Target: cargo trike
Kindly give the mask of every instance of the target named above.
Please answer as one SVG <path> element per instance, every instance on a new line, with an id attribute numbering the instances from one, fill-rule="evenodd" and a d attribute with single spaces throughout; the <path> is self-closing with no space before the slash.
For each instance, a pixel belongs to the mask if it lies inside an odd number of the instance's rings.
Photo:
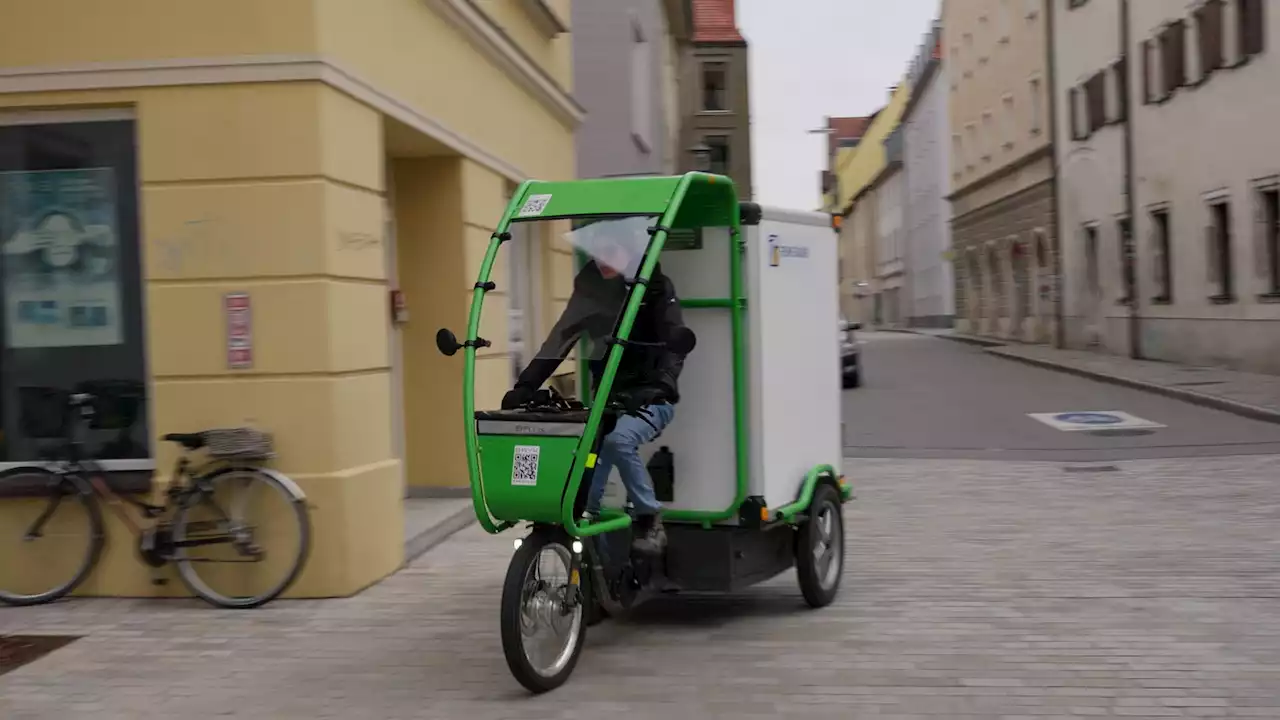
<path id="1" fill-rule="evenodd" d="M 516 541 L 501 597 L 500 624 L 504 655 L 515 678 L 532 692 L 546 692 L 564 683 L 577 663 L 588 627 L 606 617 L 621 617 L 658 593 L 732 593 L 796 566 L 801 595 L 815 609 L 834 601 L 845 565 L 842 507 L 852 492 L 841 472 L 840 385 L 836 237 L 825 214 L 765 209 L 739 200 L 733 183 L 724 176 L 696 172 L 674 177 L 637 177 L 521 184 L 491 238 L 475 286 L 464 340 L 446 328 L 437 332 L 437 347 L 448 356 L 463 350 L 465 442 L 473 501 L 479 524 L 491 534 L 525 524 L 530 530 Z M 569 303 L 537 352 L 568 372 L 516 408 L 476 410 L 476 373 L 510 365 L 493 341 L 480 336 L 483 312 L 491 307 L 505 320 L 506 305 L 491 274 L 506 245 L 527 242 L 551 262 L 579 263 L 579 274 L 606 247 L 630 246 L 630 263 L 617 271 L 617 291 Z M 668 535 L 664 553 L 642 554 L 632 551 L 629 505 L 610 492 L 600 513 L 583 513 L 603 439 L 621 416 L 645 412 L 613 389 L 621 358 L 639 345 L 661 345 L 684 358 L 674 419 L 643 449 Z M 655 301 L 647 287 L 659 266 L 679 294 L 682 324 L 659 341 L 630 339 L 642 304 Z M 578 391 L 561 381 L 576 374 Z"/>

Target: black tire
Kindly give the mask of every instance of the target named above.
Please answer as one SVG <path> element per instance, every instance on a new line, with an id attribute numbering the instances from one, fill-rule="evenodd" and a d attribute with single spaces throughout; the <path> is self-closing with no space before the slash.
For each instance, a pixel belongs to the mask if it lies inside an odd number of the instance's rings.
<path id="1" fill-rule="evenodd" d="M 841 501 L 838 492 L 829 484 L 821 482 L 815 489 L 805 522 L 798 529 L 795 553 L 799 586 L 806 602 L 813 608 L 825 607 L 834 600 L 838 592 L 843 573 L 844 559 L 844 531 Z M 820 544 L 828 546 L 833 553 L 828 563 L 823 562 L 816 552 Z M 830 530 L 824 535 L 823 529 L 825 521 L 830 523 Z"/>
<path id="2" fill-rule="evenodd" d="M 0 505 L 12 503 L 21 498 L 38 499 L 42 497 L 53 503 L 56 492 L 64 494 L 54 512 L 63 512 L 68 502 L 83 510 L 88 523 L 88 541 L 79 553 L 81 558 L 75 572 L 60 585 L 36 593 L 12 591 L 0 586 L 0 602 L 16 606 L 38 605 L 55 601 L 75 590 L 87 577 L 97 564 L 105 544 L 104 525 L 100 507 L 90 485 L 82 478 L 56 475 L 42 468 L 24 467 L 0 473 Z M 23 536 L 30 527 L 17 527 L 10 523 L 0 530 L 0 543 L 26 542 Z"/>
<path id="3" fill-rule="evenodd" d="M 263 592 L 249 596 L 226 596 L 212 589 L 197 573 L 195 566 L 211 564 L 192 560 L 186 556 L 186 548 L 177 548 L 174 559 L 180 578 L 193 594 L 215 606 L 230 609 L 247 609 L 259 607 L 271 601 L 290 588 L 304 568 L 310 552 L 311 528 L 305 497 L 270 474 L 253 468 L 227 467 L 201 478 L 216 490 L 217 483 L 235 476 L 246 476 L 266 485 L 285 499 L 291 511 L 290 515 L 297 524 L 298 546 L 291 559 L 289 569 L 277 583 Z M 187 537 L 191 511 L 208 495 L 203 492 L 192 496 L 179 509 L 173 518 L 173 538 L 175 542 L 183 540 Z"/>
<path id="4" fill-rule="evenodd" d="M 511 559 L 504 583 L 500 611 L 500 625 L 503 650 L 509 669 L 520 684 L 533 693 L 544 693 L 563 685 L 571 675 L 579 659 L 586 636 L 586 608 L 581 604 L 569 617 L 571 635 L 553 667 L 542 670 L 534 667 L 523 644 L 526 592 L 532 570 L 537 568 L 544 548 L 551 548 L 562 559 L 571 558 L 570 540 L 564 532 L 539 529 L 526 538 Z M 571 631 L 576 625 L 576 637 Z M 566 564 L 566 578 L 569 569 Z"/>
<path id="5" fill-rule="evenodd" d="M 583 622 L 586 627 L 591 627 L 599 624 L 609 616 L 607 612 L 599 601 L 597 593 L 603 591 L 603 588 L 597 590 L 597 583 L 594 571 L 590 566 L 594 561 L 594 556 L 591 547 L 595 538 L 584 541 L 590 551 L 582 558 L 581 577 L 581 583 L 582 601 L 584 605 Z"/>

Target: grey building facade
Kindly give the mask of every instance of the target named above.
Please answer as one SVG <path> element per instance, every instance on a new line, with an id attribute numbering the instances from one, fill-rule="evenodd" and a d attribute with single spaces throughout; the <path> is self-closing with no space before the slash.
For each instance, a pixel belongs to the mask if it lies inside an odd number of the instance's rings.
<path id="1" fill-rule="evenodd" d="M 681 65 L 680 99 L 682 126 L 679 167 L 680 171 L 705 170 L 729 176 L 733 180 L 741 198 L 748 199 L 753 196 L 748 54 L 748 43 L 737 28 L 734 0 L 693 0 L 694 22 L 692 46 L 685 51 Z M 701 146 L 707 157 L 701 157 L 692 150 Z"/>
<path id="2" fill-rule="evenodd" d="M 902 119 L 905 137 L 907 247 L 906 266 L 911 294 L 908 309 L 908 324 L 917 327 L 950 327 L 954 320 L 954 278 L 948 255 L 951 244 L 950 222 L 951 208 L 946 198 L 950 177 L 950 128 L 948 115 L 949 83 L 941 56 L 941 24 L 935 23 L 920 50 L 909 74 L 912 92 Z"/>
<path id="3" fill-rule="evenodd" d="M 681 58 L 688 51 L 692 25 L 692 0 L 594 0 L 572 3 L 574 96 L 586 110 L 586 118 L 577 131 L 577 175 L 582 178 L 645 174 L 670 174 L 678 171 L 681 135 L 679 93 Z"/>

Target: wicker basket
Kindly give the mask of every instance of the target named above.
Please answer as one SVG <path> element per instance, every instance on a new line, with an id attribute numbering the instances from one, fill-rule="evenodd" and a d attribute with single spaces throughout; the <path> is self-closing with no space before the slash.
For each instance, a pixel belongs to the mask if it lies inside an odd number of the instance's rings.
<path id="1" fill-rule="evenodd" d="M 208 454 L 213 457 L 223 459 L 252 460 L 264 460 L 275 456 L 272 444 L 272 435 L 252 428 L 241 427 L 205 430 L 202 434 Z"/>

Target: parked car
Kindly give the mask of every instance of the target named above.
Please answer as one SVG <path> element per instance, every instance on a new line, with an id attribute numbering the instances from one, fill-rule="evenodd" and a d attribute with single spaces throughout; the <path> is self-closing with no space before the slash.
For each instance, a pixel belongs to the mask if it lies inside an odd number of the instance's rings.
<path id="1" fill-rule="evenodd" d="M 840 338 L 841 350 L 842 386 L 846 389 L 860 387 L 862 382 L 859 344 L 855 336 L 855 331 L 861 329 L 861 323 L 848 321 L 841 317 L 838 330 Z"/>

